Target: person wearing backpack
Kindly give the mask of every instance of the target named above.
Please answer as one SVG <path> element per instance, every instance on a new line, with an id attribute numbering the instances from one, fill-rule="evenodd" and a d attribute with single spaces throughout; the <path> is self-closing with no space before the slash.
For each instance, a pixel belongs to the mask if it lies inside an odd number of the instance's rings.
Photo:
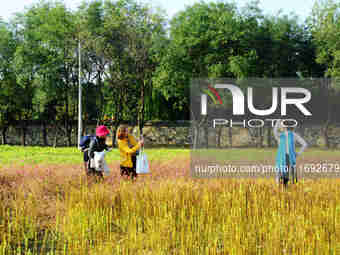
<path id="1" fill-rule="evenodd" d="M 296 169 L 296 158 L 301 155 L 308 146 L 305 140 L 298 134 L 291 129 L 293 128 L 285 127 L 280 120 L 275 123 L 274 129 L 274 136 L 278 144 L 278 149 L 276 158 L 277 182 L 282 184 L 287 187 L 289 179 L 289 173 L 292 169 L 295 174 L 292 178 L 293 182 L 297 182 Z M 297 141 L 302 147 L 299 152 L 296 152 L 295 147 Z M 279 128 L 282 128 L 282 132 L 280 134 L 278 131 Z"/>
<path id="2" fill-rule="evenodd" d="M 126 175 L 132 179 L 136 178 L 137 177 L 136 168 L 136 156 L 137 150 L 138 150 L 144 145 L 144 141 L 143 137 L 138 143 L 136 140 L 133 135 L 128 132 L 128 127 L 125 125 L 120 125 L 117 131 L 116 139 L 119 151 L 120 151 L 120 164 L 121 176 L 122 176 Z"/>
<path id="3" fill-rule="evenodd" d="M 91 175 L 96 174 L 90 169 L 89 168 L 89 161 L 94 158 L 94 152 L 101 152 L 104 150 L 110 150 L 108 145 L 106 144 L 106 140 L 107 136 L 109 133 L 109 131 L 106 126 L 101 125 L 96 128 L 96 135 L 94 136 L 86 136 L 83 143 L 81 143 L 82 149 L 84 153 L 84 163 L 85 171 L 88 176 Z M 102 177 L 102 173 L 101 172 L 97 173 Z"/>

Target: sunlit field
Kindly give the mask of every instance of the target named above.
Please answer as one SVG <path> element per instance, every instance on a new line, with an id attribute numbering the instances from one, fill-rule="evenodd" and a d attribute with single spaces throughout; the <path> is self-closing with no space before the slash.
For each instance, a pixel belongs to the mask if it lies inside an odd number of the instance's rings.
<path id="1" fill-rule="evenodd" d="M 0 146 L 0 254 L 173 254 L 340 254 L 340 179 L 302 179 L 295 185 L 290 185 L 287 190 L 278 187 L 273 178 L 251 179 L 195 179 L 190 176 L 190 151 L 186 149 L 146 149 L 151 171 L 148 175 L 139 176 L 136 182 L 123 179 L 119 176 L 119 154 L 117 150 L 108 153 L 106 158 L 112 173 L 101 182 L 85 178 L 82 161 L 82 154 L 75 148 L 52 148 Z M 226 160 L 232 162 L 248 162 L 256 163 L 274 159 L 276 150 L 262 149 L 233 149 L 224 151 Z M 308 149 L 298 162 L 335 161 L 340 152 Z"/>

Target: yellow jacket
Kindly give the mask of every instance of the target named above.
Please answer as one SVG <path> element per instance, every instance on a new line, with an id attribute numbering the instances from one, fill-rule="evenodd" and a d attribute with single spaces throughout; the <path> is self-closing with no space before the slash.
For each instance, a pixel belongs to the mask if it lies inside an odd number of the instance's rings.
<path id="1" fill-rule="evenodd" d="M 118 143 L 118 148 L 120 152 L 120 165 L 124 167 L 133 167 L 132 158 L 132 154 L 134 154 L 140 147 L 140 145 L 135 139 L 132 135 L 128 134 L 128 137 L 129 138 L 120 140 L 121 139 L 116 139 L 118 140 L 117 145 Z M 134 146 L 131 149 L 129 146 L 129 142 L 131 146 Z"/>

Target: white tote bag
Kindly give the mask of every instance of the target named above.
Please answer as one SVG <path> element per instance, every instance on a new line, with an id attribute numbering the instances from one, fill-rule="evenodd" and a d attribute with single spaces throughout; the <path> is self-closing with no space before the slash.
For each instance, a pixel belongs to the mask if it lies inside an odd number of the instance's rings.
<path id="1" fill-rule="evenodd" d="M 146 174 L 150 172 L 149 168 L 149 164 L 147 159 L 147 155 L 144 152 L 144 150 L 143 147 L 136 159 L 136 173 L 139 174 Z"/>
<path id="2" fill-rule="evenodd" d="M 101 151 L 103 152 L 94 152 L 94 160 L 90 163 L 94 164 L 91 167 L 95 168 L 96 171 L 102 171 L 107 177 L 110 173 L 110 170 L 106 162 L 105 157 L 106 151 Z"/>

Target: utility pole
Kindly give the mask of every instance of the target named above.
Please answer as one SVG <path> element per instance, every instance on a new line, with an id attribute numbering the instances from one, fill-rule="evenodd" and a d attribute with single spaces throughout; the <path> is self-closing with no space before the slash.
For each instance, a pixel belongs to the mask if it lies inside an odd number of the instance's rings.
<path id="1" fill-rule="evenodd" d="M 82 131 L 82 94 L 81 75 L 81 44 L 79 39 L 78 48 L 79 65 L 78 76 L 78 114 L 78 149 L 80 149 L 80 142 Z"/>

